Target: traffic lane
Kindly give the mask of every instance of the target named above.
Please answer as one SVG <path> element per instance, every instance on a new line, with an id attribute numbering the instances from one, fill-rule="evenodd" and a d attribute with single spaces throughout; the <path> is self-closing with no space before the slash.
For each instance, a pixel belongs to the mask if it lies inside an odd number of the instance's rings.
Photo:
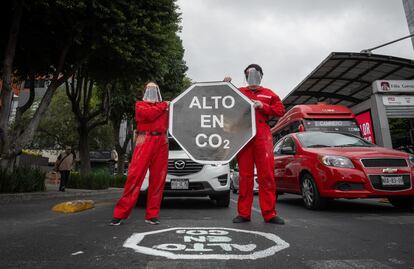
<path id="1" fill-rule="evenodd" d="M 79 266 L 83 268 L 99 267 L 110 268 L 116 267 L 135 268 L 205 268 L 213 266 L 220 268 L 253 268 L 277 266 L 281 268 L 330 268 L 326 264 L 340 265 L 344 262 L 349 267 L 352 262 L 378 268 L 408 268 L 414 263 L 410 260 L 412 240 L 409 235 L 412 228 L 412 213 L 399 212 L 386 205 L 354 202 L 340 203 L 321 213 L 304 209 L 298 196 L 284 196 L 278 203 L 278 211 L 286 219 L 287 225 L 279 226 L 264 223 L 258 211 L 257 195 L 255 197 L 253 214 L 251 223 L 234 224 L 230 220 L 236 215 L 236 207 L 237 195 L 233 195 L 230 208 L 217 208 L 213 202 L 208 199 L 166 199 L 161 210 L 161 225 L 151 226 L 144 223 L 144 207 L 136 207 L 131 217 L 120 227 L 107 227 L 116 199 L 98 202 L 95 209 L 73 214 L 63 214 L 51 213 L 55 218 L 36 223 L 37 214 L 29 214 L 27 220 L 28 229 L 21 229 L 1 238 L 2 243 L 0 251 L 3 256 L 0 267 L 36 267 L 49 268 Z M 264 232 L 276 234 L 289 243 L 290 247 L 267 258 L 255 260 L 230 260 L 226 261 L 208 260 L 169 260 L 165 258 L 140 254 L 123 246 L 125 240 L 133 234 L 170 228 L 172 227 L 222 227 Z M 50 210 L 44 201 L 39 207 Z M 243 242 L 243 237 L 239 236 L 233 240 Z M 10 227 L 2 225 L 4 231 Z M 50 213 L 39 212 L 40 216 Z M 389 228 L 396 225 L 397 229 Z"/>
<path id="2" fill-rule="evenodd" d="M 333 200 L 325 211 L 313 211 L 305 208 L 300 196 L 286 194 L 279 197 L 276 207 L 280 216 L 285 218 L 288 229 L 281 230 L 280 234 L 283 239 L 289 242 L 291 246 L 284 253 L 301 260 L 304 265 L 313 268 L 335 268 L 339 267 L 350 268 L 358 268 L 352 264 L 352 260 L 360 264 L 365 264 L 363 268 L 379 267 L 404 268 L 414 267 L 414 252 L 412 246 L 414 242 L 414 237 L 412 232 L 414 228 L 414 211 L 399 210 L 386 203 L 381 203 L 379 199 L 353 200 Z M 254 201 L 254 208 L 260 209 L 257 197 Z"/>
<path id="3" fill-rule="evenodd" d="M 95 209 L 85 211 L 74 214 L 60 214 L 50 211 L 53 204 L 61 201 L 56 199 L 52 201 L 42 201 L 24 202 L 14 205 L 1 206 L 1 213 L 8 219 L 2 219 L 0 239 L 2 243 L 0 249 L 2 256 L 0 267 L 18 268 L 23 267 L 55 267 L 69 267 L 79 266 L 83 268 L 99 266 L 110 268 L 121 266 L 127 268 L 131 267 L 140 268 L 155 257 L 139 255 L 129 249 L 123 247 L 124 241 L 134 233 L 171 227 L 174 223 L 191 226 L 196 220 L 201 224 L 206 222 L 211 226 L 219 216 L 211 217 L 212 213 L 221 214 L 229 209 L 218 210 L 210 200 L 197 199 L 181 201 L 179 199 L 166 203 L 166 209 L 161 211 L 163 224 L 156 226 L 151 226 L 144 223 L 144 207 L 135 208 L 131 218 L 125 221 L 124 225 L 117 227 L 108 226 L 115 203 L 117 199 L 97 201 Z"/>
<path id="4" fill-rule="evenodd" d="M 255 260 L 232 260 L 223 262 L 223 268 L 258 268 L 266 266 L 278 265 L 282 268 L 336 268 L 340 267 L 349 268 L 406 268 L 413 265 L 411 246 L 413 242 L 409 235 L 412 228 L 412 213 L 395 210 L 392 206 L 370 201 L 338 201 L 325 211 L 318 212 L 305 209 L 299 196 L 287 195 L 281 198 L 278 207 L 280 213 L 286 219 L 287 225 L 280 226 L 263 223 L 258 202 L 258 196 L 255 196 L 252 212 L 252 222 L 240 224 L 234 224 L 230 221 L 237 213 L 237 195 L 232 195 L 232 202 L 229 209 L 217 209 L 211 201 L 205 200 L 172 199 L 163 205 L 162 219 L 169 222 L 169 227 L 225 227 L 276 234 L 289 243 L 290 247 L 266 258 Z M 378 224 L 378 218 L 390 219 L 404 219 L 400 224 L 404 226 L 405 230 L 396 229 L 388 225 L 393 223 Z M 179 268 L 185 265 L 187 261 L 168 261 Z M 197 267 L 205 267 L 206 261 L 197 260 Z M 377 237 L 382 233 L 387 233 L 387 236 Z M 242 238 L 233 237 L 234 242 Z M 162 260 L 156 265 L 161 266 Z M 154 261 L 150 258 L 150 263 Z"/>
<path id="5" fill-rule="evenodd" d="M 54 204 L 63 201 L 58 199 L 43 201 L 22 202 L 17 205 L 7 205 L 8 208 L 1 207 L 2 213 L 10 214 L 10 222 L 2 221 L 0 252 L 2 257 L 0 261 L 0 268 L 72 268 L 76 267 L 85 268 L 92 268 L 100 265 L 101 257 L 107 255 L 113 258 L 112 247 L 121 245 L 127 234 L 117 237 L 120 231 L 110 234 L 113 230 L 107 225 L 111 218 L 111 214 L 116 201 L 120 197 L 95 197 L 96 208 L 72 214 L 55 213 L 50 210 Z M 114 268 L 117 264 L 109 258 L 102 267 L 109 268 Z M 21 217 L 28 213 L 26 218 Z"/>
<path id="6" fill-rule="evenodd" d="M 21 201 L 15 201 L 11 203 L 4 204 L 0 204 L 0 226 L 8 229 L 0 229 L 0 238 L 14 233 L 18 233 L 22 230 L 31 229 L 37 226 L 52 224 L 56 219 L 68 217 L 64 214 L 57 214 L 51 211 L 52 207 L 57 204 L 63 202 L 81 199 L 94 200 L 97 206 L 104 203 L 113 204 L 115 199 L 119 198 L 120 194 L 112 193 L 114 194 L 94 195 L 86 197 L 82 196 L 77 197 L 57 198 L 52 198 L 35 200 Z"/>
<path id="7" fill-rule="evenodd" d="M 249 230 L 258 231 L 268 224 L 261 222 L 255 222 L 238 225 L 232 224 L 231 220 L 235 213 L 235 208 L 218 208 L 210 199 L 166 199 L 161 210 L 161 225 L 152 226 L 144 223 L 144 207 L 136 207 L 131 217 L 122 225 L 114 228 L 108 225 L 116 199 L 111 202 L 96 203 L 96 208 L 74 214 L 60 214 L 52 212 L 53 217 L 48 219 L 43 217 L 44 221 L 36 222 L 37 219 L 50 213 L 39 210 L 37 214 L 30 214 L 26 220 L 29 228 L 16 230 L 10 234 L 4 233 L 1 238 L 2 243 L 0 249 L 3 257 L 0 262 L 0 267 L 17 268 L 57 268 L 72 268 L 76 266 L 83 268 L 101 267 L 106 268 L 120 267 L 125 268 L 181 268 L 185 267 L 200 268 L 215 266 L 219 268 L 248 268 L 252 266 L 268 266 L 270 261 L 263 259 L 238 263 L 233 261 L 187 260 L 172 261 L 164 258 L 140 254 L 123 246 L 125 240 L 135 233 L 153 231 L 174 227 L 226 227 Z M 37 207 L 50 210 L 49 204 L 44 202 Z M 242 242 L 244 238 L 232 238 Z M 2 227 L 7 230 L 7 225 Z"/>

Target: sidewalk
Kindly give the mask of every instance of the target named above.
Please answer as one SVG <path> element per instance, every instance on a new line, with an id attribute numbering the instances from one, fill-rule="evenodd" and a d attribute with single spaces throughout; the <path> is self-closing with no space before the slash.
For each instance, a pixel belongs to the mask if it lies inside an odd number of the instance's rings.
<path id="1" fill-rule="evenodd" d="M 78 196 L 84 197 L 98 195 L 113 194 L 117 194 L 117 193 L 121 194 L 123 192 L 123 188 L 110 188 L 102 190 L 96 190 L 74 189 L 67 189 L 63 192 L 58 191 L 59 185 L 55 184 L 46 184 L 46 192 L 15 193 L 9 194 L 0 194 L 0 204 L 6 204 L 11 202 L 22 201 L 38 200 L 42 199 L 59 198 L 80 197 Z"/>

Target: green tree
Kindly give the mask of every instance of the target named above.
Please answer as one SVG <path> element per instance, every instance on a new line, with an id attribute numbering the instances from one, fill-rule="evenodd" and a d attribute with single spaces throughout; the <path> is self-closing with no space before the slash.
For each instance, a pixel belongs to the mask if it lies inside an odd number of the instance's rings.
<path id="1" fill-rule="evenodd" d="M 110 104 L 111 108 L 110 113 L 110 119 L 112 130 L 114 140 L 113 141 L 114 146 L 118 154 L 117 173 L 119 175 L 123 175 L 124 167 L 128 144 L 129 144 L 133 136 L 134 110 L 134 105 L 139 93 L 136 89 L 137 86 L 132 85 L 129 81 L 125 80 L 113 81 L 112 96 Z M 126 129 L 124 134 L 125 136 L 125 140 L 121 142 L 120 140 L 121 124 L 124 120 L 126 123 Z"/>
<path id="2" fill-rule="evenodd" d="M 0 112 L 0 154 L 4 160 L 12 160 L 21 149 L 31 141 L 42 117 L 45 113 L 57 88 L 76 74 L 76 80 L 84 81 L 83 85 L 103 85 L 92 89 L 97 89 L 97 95 L 105 99 L 108 85 L 117 78 L 129 79 L 133 82 L 159 78 L 169 70 L 167 61 L 171 47 L 171 38 L 178 30 L 178 19 L 177 8 L 173 0 L 148 1 L 104 0 L 100 1 L 82 0 L 78 1 L 66 0 L 53 1 L 43 0 L 26 1 L 18 0 L 14 1 L 1 1 L 0 6 L 4 16 L 1 17 L 0 29 L 3 37 L 0 41 L 0 46 L 4 48 L 0 55 L 3 65 L 1 72 L 3 83 L 0 97 L 2 105 Z M 8 119 L 12 94 L 11 85 L 12 79 L 32 79 L 46 76 L 52 81 L 28 124 L 16 122 L 11 129 Z M 74 111 L 78 106 L 78 99 L 71 103 Z M 86 163 L 82 172 L 88 173 L 90 169 Z M 82 102 L 91 100 L 83 97 Z M 81 92 L 82 86 L 75 90 Z M 17 115 L 25 113 L 22 109 Z M 106 109 L 103 117 L 110 109 Z"/>
<path id="3" fill-rule="evenodd" d="M 51 103 L 41 120 L 30 147 L 36 149 L 63 149 L 65 145 L 71 145 L 74 149 L 78 150 L 79 137 L 76 128 L 76 123 L 72 109 L 71 103 L 66 94 L 64 87 L 60 87 L 56 92 L 52 99 Z M 90 150 L 108 150 L 112 148 L 113 143 L 112 130 L 109 124 L 105 124 L 93 130 L 89 138 Z"/>
<path id="4" fill-rule="evenodd" d="M 32 148 L 41 149 L 56 149 L 58 148 L 63 149 L 65 145 L 69 145 L 73 146 L 77 145 L 78 137 L 74 116 L 71 112 L 71 104 L 66 95 L 64 88 L 60 87 L 54 95 L 50 105 L 42 118 L 36 131 L 31 146 Z"/>
<path id="5" fill-rule="evenodd" d="M 120 25 L 111 24 L 124 18 L 124 14 L 117 11 L 121 8 L 128 9 L 128 1 L 78 1 L 64 0 L 54 1 L 40 0 L 28 1 L 20 0 L 12 1 L 0 2 L 2 12 L 0 27 L 1 33 L 5 38 L 0 39 L 0 58 L 3 63 L 1 73 L 3 84 L 0 97 L 2 106 L 0 112 L 0 153 L 3 160 L 10 164 L 18 152 L 31 141 L 42 117 L 46 111 L 57 88 L 73 75 L 76 70 L 93 55 L 109 48 L 117 50 L 125 37 L 119 29 Z M 17 121 L 10 129 L 9 120 L 11 99 L 12 97 L 11 84 L 14 79 L 24 80 L 28 78 L 40 77 L 46 76 L 52 81 L 30 121 L 24 125 Z M 17 118 L 26 111 L 19 110 Z M 30 102 L 25 108 L 30 107 Z M 12 164 L 7 166 L 12 169 Z"/>

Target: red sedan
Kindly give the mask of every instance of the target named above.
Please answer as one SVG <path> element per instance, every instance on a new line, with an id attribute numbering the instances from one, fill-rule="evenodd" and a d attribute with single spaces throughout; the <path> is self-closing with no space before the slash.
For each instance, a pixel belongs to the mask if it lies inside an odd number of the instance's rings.
<path id="1" fill-rule="evenodd" d="M 406 153 L 374 145 L 358 137 L 348 134 L 328 132 L 302 132 L 287 135 L 277 142 L 274 148 L 275 175 L 278 194 L 287 193 L 294 193 L 302 195 L 305 206 L 310 209 L 322 209 L 326 204 L 327 200 L 334 198 L 373 198 L 384 197 L 388 198 L 391 204 L 400 208 L 410 208 L 414 206 L 414 193 L 412 176 L 414 171 L 414 157 Z"/>

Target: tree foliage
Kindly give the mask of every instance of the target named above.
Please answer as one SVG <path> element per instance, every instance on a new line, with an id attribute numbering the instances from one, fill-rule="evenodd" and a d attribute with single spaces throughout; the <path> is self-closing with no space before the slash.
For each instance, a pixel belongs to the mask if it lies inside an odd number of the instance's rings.
<path id="1" fill-rule="evenodd" d="M 9 106 L 5 105 L 0 111 L 0 154 L 5 158 L 12 158 L 26 145 L 30 143 L 42 117 L 45 113 L 57 88 L 71 78 L 79 68 L 85 69 L 87 76 L 85 82 L 102 86 L 91 89 L 97 89 L 97 96 L 104 96 L 100 90 L 106 91 L 107 87 L 120 80 L 125 81 L 132 85 L 139 85 L 149 80 L 159 80 L 168 87 L 178 88 L 186 68 L 182 58 L 183 51 L 181 42 L 177 36 L 179 17 L 174 0 L 149 1 L 105 0 L 96 1 L 92 0 L 59 0 L 55 1 L 43 0 L 9 0 L 0 2 L 0 7 L 3 12 L 0 25 L 0 30 L 3 37 L 0 41 L 0 58 L 4 64 L 1 70 L 4 83 L 1 92 L 2 104 L 9 104 L 12 96 L 10 84 L 13 79 L 33 79 L 37 77 L 47 77 L 51 82 L 41 102 L 28 123 L 23 125 L 18 122 L 11 129 L 8 122 Z M 72 109 L 77 106 L 75 100 L 72 104 Z M 119 113 L 124 117 L 126 113 Z"/>

